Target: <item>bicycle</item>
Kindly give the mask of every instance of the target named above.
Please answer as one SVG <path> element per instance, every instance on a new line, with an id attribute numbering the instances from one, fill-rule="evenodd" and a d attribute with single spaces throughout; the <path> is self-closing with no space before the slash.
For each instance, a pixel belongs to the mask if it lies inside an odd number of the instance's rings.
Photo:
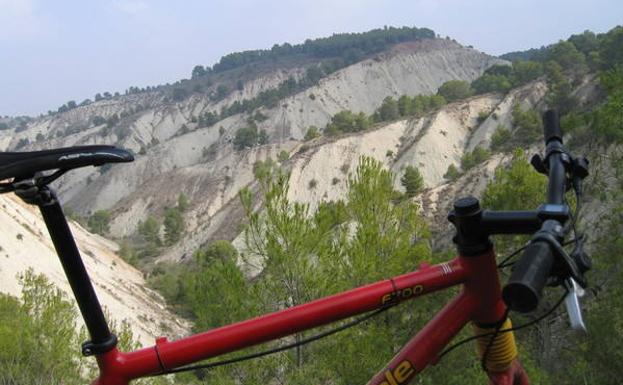
<path id="1" fill-rule="evenodd" d="M 133 156 L 127 151 L 111 146 L 86 146 L 22 153 L 0 153 L 0 180 L 10 180 L 0 184 L 0 193 L 14 192 L 26 202 L 39 207 L 91 338 L 82 345 L 82 355 L 96 357 L 100 373 L 94 385 L 126 385 L 134 379 L 211 367 L 269 354 L 321 338 L 361 322 L 401 302 L 462 284 L 462 291 L 422 328 L 369 383 L 377 385 L 401 385 L 409 383 L 416 375 L 456 346 L 442 350 L 469 321 L 474 324 L 475 336 L 459 343 L 476 340 L 482 365 L 494 385 L 524 385 L 530 382 L 519 360 L 513 330 L 508 311 L 529 312 L 536 308 L 546 284 L 566 287 L 564 299 L 573 329 L 585 330 L 578 298 L 581 287 L 586 287 L 585 272 L 591 268 L 590 259 L 584 251 L 580 237 L 574 235 L 575 249 L 570 255 L 563 249 L 566 237 L 575 229 L 575 219 L 564 197 L 567 190 L 574 188 L 579 209 L 583 180 L 588 174 L 588 161 L 582 157 L 574 157 L 564 149 L 556 111 L 547 111 L 544 116 L 545 158 L 535 155 L 531 162 L 537 171 L 549 176 L 546 202 L 535 210 L 517 211 L 496 211 L 482 210 L 477 199 L 470 197 L 458 199 L 448 217 L 456 229 L 454 240 L 459 256 L 449 261 L 296 306 L 173 341 L 163 337 L 156 339 L 155 345 L 130 352 L 121 352 L 116 348 L 117 338 L 110 330 L 56 195 L 48 185 L 69 170 L 86 166 L 100 166 L 107 163 L 132 162 Z M 190 365 L 196 362 L 266 342 L 363 313 L 367 315 L 345 325 L 297 343 L 235 359 L 202 365 Z M 489 237 L 496 234 L 532 234 L 506 285 L 501 288 L 493 245 Z"/>

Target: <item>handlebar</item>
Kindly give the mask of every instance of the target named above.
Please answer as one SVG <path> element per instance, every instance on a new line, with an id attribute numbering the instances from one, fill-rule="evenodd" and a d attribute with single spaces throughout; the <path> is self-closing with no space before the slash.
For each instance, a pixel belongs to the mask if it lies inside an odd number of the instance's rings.
<path id="1" fill-rule="evenodd" d="M 509 280 L 502 292 L 503 299 L 511 310 L 522 312 L 530 312 L 538 306 L 543 289 L 547 283 L 556 261 L 556 251 L 560 250 L 560 244 L 563 240 L 563 223 L 556 219 L 549 219 L 544 221 L 540 230 L 536 233 L 520 259 L 516 264 Z M 547 193 L 547 204 L 555 209 L 568 209 L 564 204 L 564 195 L 567 189 L 567 173 L 572 162 L 570 157 L 564 150 L 562 146 L 562 133 L 560 128 L 558 115 L 554 110 L 549 110 L 543 115 L 544 131 L 544 137 L 547 149 L 545 160 L 546 168 L 549 177 Z"/>
<path id="2" fill-rule="evenodd" d="M 536 308 L 540 300 L 542 291 L 547 282 L 548 277 L 554 262 L 554 257 L 549 244 L 543 241 L 538 241 L 528 245 L 522 257 L 517 263 L 507 284 L 503 290 L 503 297 L 508 307 L 513 310 L 521 312 L 529 312 Z"/>

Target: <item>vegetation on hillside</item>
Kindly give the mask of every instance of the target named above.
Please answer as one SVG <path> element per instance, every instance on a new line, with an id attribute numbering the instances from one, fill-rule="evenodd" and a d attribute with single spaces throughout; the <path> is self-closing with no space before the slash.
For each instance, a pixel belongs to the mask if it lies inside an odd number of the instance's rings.
<path id="1" fill-rule="evenodd" d="M 199 65 L 194 67 L 192 74 L 194 78 L 237 68 L 249 64 L 261 62 L 269 62 L 293 56 L 303 56 L 318 59 L 332 59 L 321 64 L 325 72 L 331 72 L 338 68 L 351 64 L 362 59 L 366 56 L 379 52 L 397 43 L 435 37 L 434 31 L 426 28 L 404 27 L 400 28 L 390 27 L 383 28 L 361 33 L 345 33 L 335 34 L 330 37 L 307 40 L 302 44 L 293 45 L 288 43 L 276 44 L 269 50 L 253 50 L 233 53 L 223 56 L 213 67 Z"/>
<path id="2" fill-rule="evenodd" d="M 440 95 L 417 95 L 413 97 L 407 95 L 403 95 L 397 100 L 392 97 L 386 97 L 379 108 L 373 114 L 369 116 L 362 112 L 354 113 L 349 110 L 344 110 L 339 112 L 332 116 L 330 121 L 324 129 L 323 133 L 328 136 L 334 136 L 346 133 L 350 133 L 363 131 L 371 127 L 373 123 L 379 123 L 407 117 L 417 117 L 421 116 L 425 113 L 443 106 L 446 102 L 445 98 Z"/>
<path id="3" fill-rule="evenodd" d="M 543 76 L 550 86 L 546 100 L 551 108 L 556 108 L 563 116 L 575 110 L 578 102 L 572 93 L 573 85 L 591 70 L 601 70 L 602 86 L 613 95 L 602 109 L 609 108 L 613 110 L 620 106 L 623 99 L 616 90 L 621 89 L 617 73 L 622 71 L 619 56 L 611 54 L 612 50 L 619 51 L 623 49 L 623 27 L 618 27 L 605 34 L 597 35 L 586 32 L 581 35 L 574 35 L 570 39 L 550 46 L 543 50 L 543 54 L 533 56 L 533 60 L 513 62 L 510 66 L 504 65 L 495 65 L 486 70 L 484 74 L 470 83 L 459 80 L 450 80 L 440 86 L 436 95 L 432 96 L 419 95 L 412 98 L 405 95 L 396 100 L 391 97 L 385 98 L 382 104 L 372 116 L 368 117 L 361 113 L 356 114 L 350 111 L 343 111 L 335 115 L 325 129 L 325 134 L 333 135 L 364 130 L 369 127 L 371 121 L 377 122 L 388 121 L 406 116 L 418 115 L 429 110 L 437 108 L 446 103 L 464 99 L 473 95 L 489 92 L 505 92 Z M 518 145 L 524 145 L 533 141 L 541 134 L 540 117 L 536 111 L 523 111 L 517 104 L 513 110 L 513 130 L 512 135 Z M 612 137 L 612 129 L 607 127 L 621 125 L 620 120 L 607 121 L 596 112 L 594 119 L 601 120 L 602 124 L 596 123 L 597 130 L 608 131 Z M 509 135 L 501 128 L 496 136 L 495 146 L 498 150 L 503 147 L 503 142 Z M 611 113 L 606 116 L 617 116 Z"/>
<path id="4" fill-rule="evenodd" d="M 150 215 L 145 220 L 138 222 L 137 231 L 134 235 L 120 240 L 120 246 L 119 255 L 132 265 L 142 268 L 147 264 L 162 251 L 163 247 L 174 245 L 182 239 L 186 227 L 186 223 L 184 217 L 184 212 L 189 209 L 190 204 L 188 197 L 183 193 L 178 194 L 177 205 L 170 207 L 164 207 L 161 213 L 162 217 L 155 215 Z"/>
<path id="5" fill-rule="evenodd" d="M 240 79 L 223 80 L 219 74 L 246 66 L 253 66 L 263 63 L 267 63 L 273 66 L 277 63 L 285 63 L 289 60 L 307 59 L 315 62 L 307 67 L 304 74 L 297 78 L 291 77 L 272 89 L 263 91 L 254 98 L 235 102 L 219 112 L 221 119 L 242 112 L 251 112 L 263 106 L 273 109 L 281 99 L 314 85 L 322 78 L 344 67 L 359 61 L 399 43 L 435 37 L 435 33 L 427 28 L 387 27 L 383 29 L 377 29 L 362 33 L 353 33 L 335 34 L 331 37 L 308 40 L 302 44 L 294 45 L 287 43 L 274 45 L 270 50 L 253 50 L 233 53 L 223 56 L 213 67 L 198 65 L 193 68 L 190 78 L 203 82 L 197 83 L 180 84 L 173 88 L 171 98 L 175 101 L 183 100 L 193 92 L 204 92 L 204 85 L 208 87 L 210 98 L 214 101 L 220 101 L 233 91 L 244 89 L 244 81 Z"/>
<path id="6" fill-rule="evenodd" d="M 212 100 L 219 101 L 235 90 L 243 90 L 244 84 L 241 79 L 216 83 L 217 75 L 249 65 L 256 65 L 266 63 L 284 62 L 303 59 L 313 60 L 318 63 L 308 67 L 305 76 L 298 80 L 300 90 L 317 83 L 319 79 L 340 69 L 402 42 L 413 41 L 435 37 L 435 32 L 427 28 L 405 27 L 386 27 L 359 33 L 339 33 L 326 38 L 310 39 L 301 44 L 293 45 L 289 43 L 275 44 L 271 49 L 236 52 L 224 56 L 212 66 L 196 65 L 191 72 L 191 79 L 202 82 L 191 82 L 184 80 L 169 84 L 143 87 L 131 86 L 124 91 L 123 95 L 134 95 L 163 89 L 167 91 L 169 101 L 180 102 L 196 92 L 208 92 Z M 119 92 L 104 92 L 95 94 L 93 99 L 88 98 L 79 103 L 74 100 L 68 101 L 55 110 L 48 111 L 49 116 L 62 113 L 103 100 L 111 100 L 122 95 Z M 269 105 L 275 100 L 275 94 L 283 95 L 283 84 L 259 97 L 263 102 L 255 100 L 247 101 L 256 106 Z M 245 106 L 244 110 L 249 111 L 258 107 Z M 233 106 L 234 111 L 241 107 Z"/>
<path id="7" fill-rule="evenodd" d="M 22 290 L 20 299 L 0 292 L 0 371 L 0 384 L 25 384 L 29 385 L 48 384 L 81 385 L 87 383 L 95 378 L 96 369 L 94 360 L 85 360 L 80 353 L 80 345 L 88 339 L 86 331 L 82 328 L 77 328 L 77 312 L 72 301 L 68 300 L 63 292 L 56 288 L 42 275 L 36 275 L 29 269 L 21 275 L 19 279 Z M 123 350 L 135 349 L 140 346 L 134 339 L 128 323 L 124 322 L 119 326 L 113 322 L 110 326 L 119 339 L 119 348 Z M 163 383 L 158 381 L 150 383 Z"/>

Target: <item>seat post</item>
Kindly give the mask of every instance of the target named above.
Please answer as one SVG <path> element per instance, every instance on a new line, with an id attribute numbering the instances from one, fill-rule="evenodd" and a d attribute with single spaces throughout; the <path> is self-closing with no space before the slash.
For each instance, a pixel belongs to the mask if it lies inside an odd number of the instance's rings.
<path id="1" fill-rule="evenodd" d="M 37 205 L 40 210 L 65 273 L 84 320 L 91 339 L 82 345 L 82 352 L 85 356 L 104 353 L 114 348 L 117 342 L 116 336 L 111 333 L 104 314 L 85 267 L 66 219 L 55 193 L 48 186 L 37 186 L 26 180 L 16 187 L 15 193 L 26 202 Z"/>

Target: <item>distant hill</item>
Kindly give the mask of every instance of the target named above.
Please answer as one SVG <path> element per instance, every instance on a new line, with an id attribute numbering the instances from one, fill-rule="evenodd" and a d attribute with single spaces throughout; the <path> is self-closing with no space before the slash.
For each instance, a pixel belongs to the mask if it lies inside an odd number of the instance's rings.
<path id="1" fill-rule="evenodd" d="M 292 45 L 288 43 L 276 44 L 269 50 L 254 50 L 232 53 L 224 56 L 215 64 L 211 67 L 196 66 L 192 75 L 204 75 L 214 72 L 221 72 L 254 63 L 280 60 L 286 58 L 299 56 L 317 59 L 331 59 L 335 61 L 330 65 L 337 69 L 361 60 L 367 56 L 380 52 L 393 45 L 404 42 L 435 38 L 435 32 L 427 28 L 405 27 L 400 28 L 390 27 L 359 33 L 345 33 L 335 34 L 330 37 L 314 39 L 308 39 L 302 44 Z"/>
<path id="2" fill-rule="evenodd" d="M 238 200 L 236 196 L 240 188 L 254 185 L 254 164 L 269 157 L 275 159 L 282 152 L 292 156 L 304 146 L 306 132 L 313 126 L 321 132 L 336 113 L 345 110 L 372 116 L 387 97 L 433 95 L 443 83 L 452 80 L 473 81 L 492 65 L 505 62 L 447 39 L 437 39 L 432 30 L 413 28 L 386 28 L 358 34 L 341 34 L 292 46 L 282 45 L 270 50 L 251 51 L 227 55 L 211 70 L 170 86 L 128 91 L 125 95 L 99 95 L 96 101 L 67 106 L 58 112 L 39 118 L 31 118 L 0 132 L 0 149 L 21 150 L 98 143 L 115 144 L 132 150 L 137 158 L 133 165 L 84 169 L 64 177 L 58 185 L 63 201 L 78 214 L 88 217 L 99 209 L 111 212 L 111 234 L 117 237 L 138 237 L 139 225 L 152 217 L 162 226 L 165 208 L 174 206 L 179 194 L 184 193 L 190 201 L 182 251 L 174 252 L 178 259 L 211 238 L 231 239 L 237 235 Z"/>

